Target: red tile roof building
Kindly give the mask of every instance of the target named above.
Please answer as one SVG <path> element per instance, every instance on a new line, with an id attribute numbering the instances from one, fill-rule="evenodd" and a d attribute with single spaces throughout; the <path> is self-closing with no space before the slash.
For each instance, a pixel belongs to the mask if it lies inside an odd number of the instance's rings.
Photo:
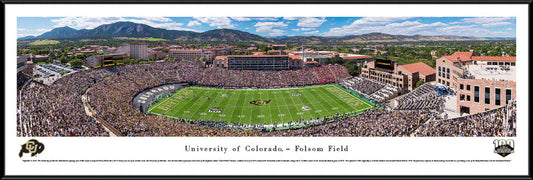
<path id="1" fill-rule="evenodd" d="M 361 72 L 361 76 L 367 78 L 371 79 L 398 87 L 403 91 L 401 92 L 411 91 L 415 89 L 416 83 L 420 80 L 427 82 L 435 81 L 436 74 L 434 69 L 427 65 L 421 62 L 417 63 L 410 64 L 400 65 L 393 60 L 387 60 L 377 59 L 367 63 L 362 67 Z"/>
<path id="2" fill-rule="evenodd" d="M 477 113 L 496 108 L 506 105 L 509 100 L 516 98 L 516 57 L 494 56 L 473 56 L 473 51 L 468 52 L 456 52 L 451 55 L 442 57 L 436 60 L 437 74 L 437 82 L 443 85 L 451 88 L 456 91 L 457 99 L 457 107 L 456 111 L 459 113 Z"/>
<path id="3" fill-rule="evenodd" d="M 187 61 L 199 59 L 203 57 L 210 63 L 216 57 L 216 53 L 215 52 L 210 50 L 194 49 L 170 49 L 168 55 L 171 58 L 173 58 L 177 60 L 189 60 Z"/>
<path id="4" fill-rule="evenodd" d="M 226 56 L 216 56 L 214 60 L 213 59 L 213 63 L 212 66 L 214 67 L 227 68 L 228 62 L 228 57 Z"/>

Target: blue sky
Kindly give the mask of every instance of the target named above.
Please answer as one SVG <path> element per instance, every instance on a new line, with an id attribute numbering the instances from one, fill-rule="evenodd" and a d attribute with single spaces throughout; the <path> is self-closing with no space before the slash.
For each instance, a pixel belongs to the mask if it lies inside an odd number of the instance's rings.
<path id="1" fill-rule="evenodd" d="M 226 28 L 235 29 L 267 37 L 284 36 L 337 36 L 356 35 L 377 32 L 399 35 L 448 35 L 490 37 L 516 37 L 516 18 L 512 17 L 17 17 L 17 38 L 32 35 L 39 35 L 54 28 L 68 26 L 75 29 L 92 29 L 100 25 L 123 21 L 128 21 L 145 24 L 155 27 L 176 30 L 185 30 L 199 32 L 220 28 Z"/>

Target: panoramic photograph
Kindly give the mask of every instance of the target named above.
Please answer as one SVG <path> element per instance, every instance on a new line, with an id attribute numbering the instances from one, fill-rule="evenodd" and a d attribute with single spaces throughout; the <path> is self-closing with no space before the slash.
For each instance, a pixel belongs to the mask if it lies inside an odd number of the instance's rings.
<path id="1" fill-rule="evenodd" d="M 69 16 L 65 17 L 17 17 L 17 137 L 77 137 L 124 136 L 129 137 L 189 136 L 212 137 L 218 136 L 309 137 L 516 137 L 516 17 L 80 17 Z"/>

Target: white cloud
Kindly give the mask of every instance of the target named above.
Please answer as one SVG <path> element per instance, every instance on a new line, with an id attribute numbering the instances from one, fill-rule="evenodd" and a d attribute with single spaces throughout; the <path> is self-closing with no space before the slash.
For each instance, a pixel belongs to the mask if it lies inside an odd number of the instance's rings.
<path id="1" fill-rule="evenodd" d="M 118 17 L 77 17 L 69 16 L 71 17 L 66 17 L 55 19 L 51 19 L 52 22 L 55 23 L 54 27 L 61 27 L 68 26 L 77 29 L 90 29 L 94 28 L 103 24 L 107 24 L 116 22 L 120 21 L 124 21 L 124 18 Z"/>
<path id="2" fill-rule="evenodd" d="M 231 17 L 231 19 L 238 21 L 248 21 L 253 20 L 251 18 L 243 17 Z"/>
<path id="3" fill-rule="evenodd" d="M 190 27 L 193 26 L 199 26 L 202 24 L 200 22 L 196 21 L 191 21 L 186 25 Z"/>
<path id="4" fill-rule="evenodd" d="M 409 17 L 363 17 L 363 18 L 356 20 L 349 25 L 344 26 L 336 28 L 332 28 L 327 32 L 323 33 L 324 36 L 341 36 L 357 34 L 376 32 L 380 32 L 386 29 L 385 25 L 390 25 L 394 27 L 399 27 L 397 28 L 388 28 L 391 29 L 400 29 L 405 26 L 413 26 L 417 24 L 417 22 L 403 23 L 391 23 L 394 22 L 409 19 Z"/>
<path id="5" fill-rule="evenodd" d="M 257 17 L 252 19 L 255 19 L 253 20 L 266 21 L 273 21 L 277 20 L 277 17 Z"/>
<path id="6" fill-rule="evenodd" d="M 54 27 L 61 27 L 68 26 L 75 29 L 92 29 L 104 24 L 109 24 L 119 22 L 127 21 L 135 23 L 144 24 L 149 26 L 171 30 L 176 30 L 193 31 L 198 32 L 197 30 L 179 27 L 185 25 L 182 23 L 178 23 L 174 22 L 168 18 L 157 17 L 137 18 L 129 18 L 127 19 L 123 17 L 65 17 L 61 18 L 53 19 L 51 21 L 55 23 Z"/>
<path id="7" fill-rule="evenodd" d="M 493 22 L 491 23 L 486 23 L 481 25 L 484 27 L 493 27 L 498 26 L 509 25 L 512 23 L 510 22 Z"/>
<path id="8" fill-rule="evenodd" d="M 405 22 L 397 23 L 391 23 L 386 25 L 385 27 L 389 28 L 393 28 L 410 27 L 419 25 L 423 24 L 418 21 L 403 21 Z"/>
<path id="9" fill-rule="evenodd" d="M 194 17 L 194 19 L 198 20 L 203 23 L 208 23 L 209 25 L 209 26 L 221 28 L 232 28 L 235 26 L 231 23 L 231 19 L 227 17 Z"/>
<path id="10" fill-rule="evenodd" d="M 316 28 L 300 28 L 301 31 L 308 31 L 313 30 Z"/>
<path id="11" fill-rule="evenodd" d="M 449 23 L 452 24 L 478 24 L 482 26 L 483 27 L 492 27 L 508 25 L 513 24 L 511 23 L 515 21 L 515 18 L 513 17 L 475 17 L 471 18 L 464 18 L 459 21 Z"/>
<path id="12" fill-rule="evenodd" d="M 300 29 L 290 29 L 293 31 L 300 31 Z"/>
<path id="13" fill-rule="evenodd" d="M 286 20 L 290 20 L 288 21 L 293 20 L 298 20 L 298 18 L 296 17 L 285 17 L 282 19 Z"/>
<path id="14" fill-rule="evenodd" d="M 320 32 L 318 31 L 311 31 L 307 32 L 304 32 L 304 34 L 317 34 Z"/>
<path id="15" fill-rule="evenodd" d="M 512 17 L 476 17 L 472 18 L 465 18 L 461 19 L 462 22 L 467 23 L 483 24 L 490 23 L 506 21 L 510 20 L 514 20 L 516 18 Z"/>
<path id="16" fill-rule="evenodd" d="M 17 38 L 21 37 L 30 36 L 35 36 L 42 35 L 40 34 L 53 30 L 51 29 L 30 29 L 22 28 L 18 28 L 17 31 Z"/>
<path id="17" fill-rule="evenodd" d="M 231 19 L 238 21 L 249 21 L 253 20 L 264 21 L 273 21 L 277 20 L 277 17 L 231 17 Z"/>
<path id="18" fill-rule="evenodd" d="M 284 34 L 285 30 L 277 29 L 275 28 L 280 28 L 289 26 L 283 22 L 279 21 L 280 22 L 259 22 L 254 25 L 256 28 L 256 32 L 265 33 L 269 34 L 271 36 L 279 36 Z"/>
<path id="19" fill-rule="evenodd" d="M 297 26 L 304 27 L 318 27 L 323 24 L 326 20 L 325 18 L 320 18 L 307 17 L 303 18 L 300 18 L 298 22 Z"/>
<path id="20" fill-rule="evenodd" d="M 150 21 L 163 22 L 169 22 L 173 21 L 169 18 L 161 17 L 142 17 L 142 19 L 145 19 Z"/>
<path id="21" fill-rule="evenodd" d="M 325 17 L 320 18 L 310 17 L 285 17 L 282 19 L 290 21 L 297 20 L 298 20 L 297 26 L 302 27 L 318 27 L 323 24 L 326 20 Z"/>

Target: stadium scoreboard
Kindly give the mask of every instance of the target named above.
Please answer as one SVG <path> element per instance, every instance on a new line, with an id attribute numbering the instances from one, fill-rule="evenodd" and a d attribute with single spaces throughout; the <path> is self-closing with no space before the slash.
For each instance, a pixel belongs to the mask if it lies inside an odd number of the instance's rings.
<path id="1" fill-rule="evenodd" d="M 381 70 L 392 71 L 394 70 L 394 61 L 390 60 L 380 59 L 376 59 L 375 62 L 376 68 Z"/>

